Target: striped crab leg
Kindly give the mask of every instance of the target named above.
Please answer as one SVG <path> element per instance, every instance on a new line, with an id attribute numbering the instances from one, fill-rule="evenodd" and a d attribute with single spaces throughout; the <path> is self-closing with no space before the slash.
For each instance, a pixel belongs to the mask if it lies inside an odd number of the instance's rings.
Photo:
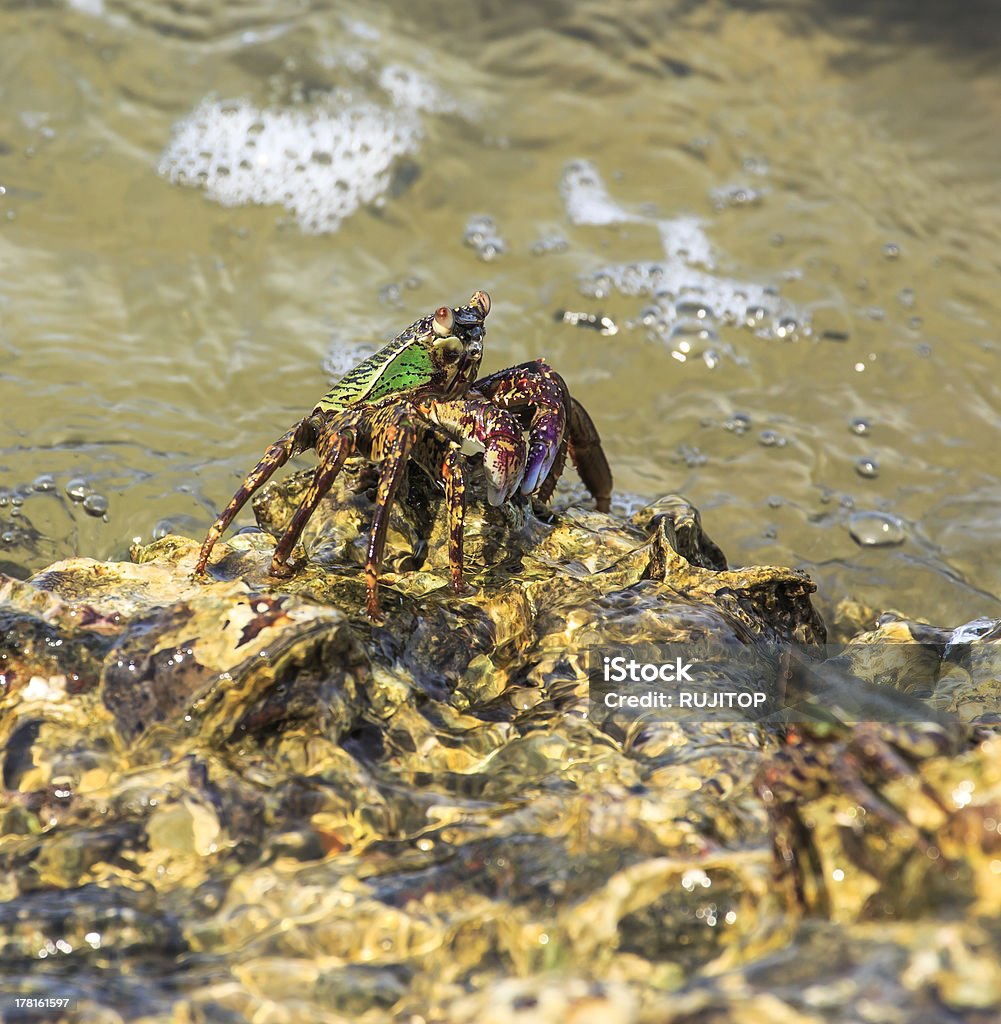
<path id="1" fill-rule="evenodd" d="M 254 493 L 268 481 L 275 471 L 287 463 L 293 457 L 316 446 L 317 437 L 324 421 L 314 413 L 300 421 L 269 447 L 262 458 L 246 477 L 226 507 L 210 528 L 201 548 L 195 568 L 196 575 L 204 573 L 209 558 L 216 543 Z"/>

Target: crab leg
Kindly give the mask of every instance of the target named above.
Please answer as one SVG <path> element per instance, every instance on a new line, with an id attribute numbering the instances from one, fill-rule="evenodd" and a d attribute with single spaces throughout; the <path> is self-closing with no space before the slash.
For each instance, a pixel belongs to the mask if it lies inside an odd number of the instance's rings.
<path id="1" fill-rule="evenodd" d="M 275 548 L 270 571 L 273 576 L 286 576 L 291 573 L 287 561 L 307 522 L 319 503 L 331 488 L 353 446 L 353 439 L 350 433 L 329 433 L 329 443 L 325 438 L 317 444 L 317 455 L 320 460 L 308 489 L 299 504 Z"/>
<path id="2" fill-rule="evenodd" d="M 464 521 L 466 506 L 466 493 L 467 481 L 464 462 L 460 446 L 454 442 L 450 442 L 448 451 L 443 461 L 442 467 L 449 518 L 449 560 L 452 590 L 458 593 L 465 589 L 462 578 L 463 566 Z"/>
<path id="3" fill-rule="evenodd" d="M 595 498 L 597 511 L 608 512 L 613 484 L 611 471 L 596 428 L 591 418 L 581 403 L 571 397 L 568 424 L 568 450 L 574 466 L 589 492 Z M 542 500 L 548 500 L 549 494 L 542 493 L 546 488 L 545 483 L 539 494 Z M 549 489 L 550 494 L 555 484 L 554 479 Z"/>
<path id="4" fill-rule="evenodd" d="M 381 566 L 389 522 L 392 502 L 416 436 L 416 430 L 408 415 L 409 410 L 396 413 L 395 418 L 388 422 L 380 436 L 384 448 L 365 568 L 367 594 L 366 613 L 373 622 L 381 621 L 378 598 L 378 577 Z M 380 453 L 373 450 L 373 458 L 377 458 Z"/>
<path id="5" fill-rule="evenodd" d="M 273 474 L 291 458 L 315 446 L 318 424 L 312 415 L 303 419 L 268 447 L 262 459 L 247 476 L 224 510 L 210 528 L 201 548 L 195 569 L 196 574 L 203 573 L 214 545 L 249 499 Z"/>

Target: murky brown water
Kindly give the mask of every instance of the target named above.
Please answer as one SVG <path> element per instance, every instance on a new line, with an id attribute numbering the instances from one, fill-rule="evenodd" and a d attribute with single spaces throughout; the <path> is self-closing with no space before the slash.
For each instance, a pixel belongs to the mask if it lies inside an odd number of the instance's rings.
<path id="1" fill-rule="evenodd" d="M 884 24 L 863 5 L 791 4 L 560 5 L 470 9 L 457 24 L 447 4 L 360 11 L 346 4 L 176 5 L 81 0 L 64 8 L 8 4 L 0 11 L 2 231 L 0 481 L 25 499 L 16 516 L 2 507 L 4 568 L 24 573 L 70 552 L 123 557 L 131 537 L 150 537 L 161 523 L 198 535 L 265 445 L 313 403 L 331 373 L 429 307 L 486 286 L 495 298 L 485 368 L 546 354 L 599 420 L 624 499 L 681 490 L 697 504 L 733 561 L 803 564 L 818 576 L 827 608 L 844 596 L 949 622 L 997 612 L 1001 565 L 994 538 L 1001 500 L 995 467 L 1001 218 L 998 27 L 986 4 L 953 11 L 903 6 Z M 896 515 L 907 539 L 898 547 L 859 548 L 847 529 L 853 510 Z M 287 205 L 223 205 L 170 179 L 187 144 L 189 177 L 240 198 L 291 193 Z M 606 313 L 619 328 L 612 337 L 555 323 L 558 309 Z M 64 495 L 74 477 L 108 499 L 106 523 Z M 499 242 L 463 243 L 475 216 L 489 215 Z M 41 474 L 52 475 L 54 492 L 26 493 Z M 367 158 L 349 153 L 351 139 L 371 145 Z M 878 476 L 859 475 L 863 459 L 876 460 Z M 205 129 L 188 122 L 201 104 Z"/>

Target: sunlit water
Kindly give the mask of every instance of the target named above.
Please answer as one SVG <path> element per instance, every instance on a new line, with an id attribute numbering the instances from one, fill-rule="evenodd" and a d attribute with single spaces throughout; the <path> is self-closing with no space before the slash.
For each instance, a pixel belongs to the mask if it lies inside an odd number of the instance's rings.
<path id="1" fill-rule="evenodd" d="M 64 7 L 6 5 L 0 12 L 3 117 L 0 129 L 0 568 L 22 576 L 59 556 L 124 557 L 129 540 L 172 529 L 198 536 L 266 445 L 309 409 L 331 379 L 422 312 L 483 286 L 493 295 L 485 370 L 543 354 L 559 368 L 599 424 L 625 504 L 680 490 L 702 509 L 706 526 L 733 563 L 801 564 L 815 575 L 828 617 L 843 598 L 949 623 L 999 613 L 1001 488 L 996 477 L 1001 239 L 999 27 L 988 6 L 905 5 L 883 24 L 863 4 L 531 4 L 454 8 L 431 3 L 370 7 L 332 3 L 150 5 L 132 0 L 79 0 Z"/>

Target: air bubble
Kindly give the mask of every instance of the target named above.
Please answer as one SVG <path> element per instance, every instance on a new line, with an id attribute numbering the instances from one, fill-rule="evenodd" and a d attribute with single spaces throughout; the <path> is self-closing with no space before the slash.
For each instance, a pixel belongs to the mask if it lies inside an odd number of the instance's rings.
<path id="1" fill-rule="evenodd" d="M 864 436 L 869 434 L 871 429 L 871 425 L 868 419 L 861 417 L 856 417 L 851 421 L 850 428 L 853 433 L 860 436 Z"/>
<path id="2" fill-rule="evenodd" d="M 72 501 L 77 502 L 82 502 L 90 492 L 90 487 L 84 479 L 80 478 L 73 478 L 66 484 L 65 491 Z"/>
<path id="3" fill-rule="evenodd" d="M 718 340 L 716 333 L 703 321 L 692 319 L 685 319 L 677 322 L 671 327 L 666 339 L 674 352 L 686 359 L 691 356 L 703 354 L 707 347 Z"/>
<path id="4" fill-rule="evenodd" d="M 679 450 L 682 458 L 688 468 L 698 468 L 707 464 L 709 460 L 707 455 L 703 453 L 699 448 L 684 446 Z"/>
<path id="5" fill-rule="evenodd" d="M 775 328 L 775 335 L 780 339 L 790 338 L 794 336 L 799 326 L 797 321 L 791 317 L 782 317 L 777 322 Z"/>
<path id="6" fill-rule="evenodd" d="M 855 464 L 856 473 L 863 478 L 872 479 L 877 478 L 880 472 L 878 463 L 873 457 L 862 457 Z"/>
<path id="7" fill-rule="evenodd" d="M 676 303 L 675 310 L 676 315 L 680 318 L 690 318 L 701 321 L 711 318 L 713 318 L 713 311 L 707 304 L 700 300 L 696 299 L 681 299 Z"/>
<path id="8" fill-rule="evenodd" d="M 897 517 L 887 513 L 873 512 L 861 512 L 851 516 L 848 522 L 849 531 L 853 539 L 863 547 L 895 546 L 901 544 L 905 541 L 907 533 L 904 521 Z"/>
<path id="9" fill-rule="evenodd" d="M 463 244 L 476 251 L 480 259 L 486 262 L 491 261 L 506 250 L 506 243 L 499 233 L 493 218 L 484 214 L 471 216 L 467 222 L 463 238 Z"/>
<path id="10" fill-rule="evenodd" d="M 762 198 L 762 192 L 747 185 L 736 184 L 715 189 L 710 192 L 710 199 L 716 209 L 736 208 L 760 205 Z"/>
<path id="11" fill-rule="evenodd" d="M 758 439 L 760 445 L 764 447 L 785 447 L 787 439 L 777 432 L 769 429 L 761 432 Z"/>
<path id="12" fill-rule="evenodd" d="M 743 435 L 750 429 L 752 421 L 750 415 L 739 412 L 733 414 L 730 418 L 723 423 L 723 428 L 738 435 Z"/>
<path id="13" fill-rule="evenodd" d="M 887 242 L 883 247 L 883 254 L 885 258 L 893 260 L 899 258 L 901 251 L 900 247 L 897 243 L 891 242 Z"/>
<path id="14" fill-rule="evenodd" d="M 98 494 L 89 494 L 83 501 L 82 506 L 85 512 L 96 517 L 102 517 L 106 515 L 109 507 L 108 499 L 102 495 Z"/>
<path id="15" fill-rule="evenodd" d="M 54 490 L 56 485 L 52 474 L 41 474 L 33 481 L 32 486 L 35 491 L 40 492 L 49 492 Z"/>

